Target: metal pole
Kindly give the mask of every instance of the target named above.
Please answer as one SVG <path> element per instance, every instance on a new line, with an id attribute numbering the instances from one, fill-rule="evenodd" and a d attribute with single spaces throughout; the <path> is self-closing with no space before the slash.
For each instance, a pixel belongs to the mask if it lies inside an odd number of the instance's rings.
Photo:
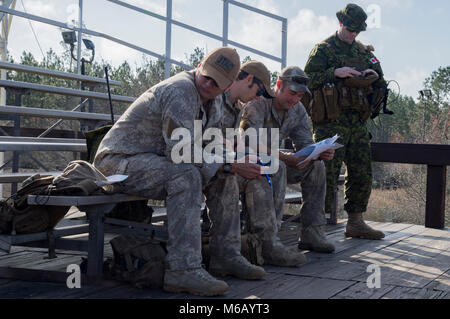
<path id="1" fill-rule="evenodd" d="M 166 24 L 166 43 L 165 64 L 165 77 L 166 79 L 170 77 L 171 64 L 170 59 L 171 61 L 171 39 L 172 9 L 172 0 L 167 0 L 166 5 L 166 19 L 167 17 Z"/>
<path id="2" fill-rule="evenodd" d="M 82 35 L 81 28 L 82 30 L 82 25 L 83 5 L 83 0 L 79 0 L 79 25 L 78 36 L 77 59 L 77 73 L 80 74 L 81 74 L 81 49 Z"/>
<path id="3" fill-rule="evenodd" d="M 282 69 L 286 67 L 287 65 L 287 38 L 288 26 L 287 19 L 284 19 L 282 23 L 282 60 L 281 65 L 282 63 Z"/>
<path id="4" fill-rule="evenodd" d="M 228 33 L 229 9 L 229 5 L 228 0 L 223 0 L 223 46 L 227 46 L 228 44 Z"/>
<path id="5" fill-rule="evenodd" d="M 8 37 L 12 21 L 13 15 L 4 14 L 2 15 L 1 26 L 0 51 L 0 57 L 1 61 L 7 61 L 7 51 Z M 3 86 L 0 90 L 0 101 L 1 105 L 6 105 L 6 90 Z M 6 5 L 12 9 L 15 9 L 16 0 L 12 1 L 2 1 L 2 5 Z M 7 72 L 4 68 L 1 71 L 0 77 L 2 80 L 6 80 L 6 76 Z M 0 152 L 0 166 L 4 166 L 4 152 Z M 3 198 L 3 186 L 4 185 L 0 184 L 0 198 Z M 0 168 L 0 173 L 4 172 Z"/>

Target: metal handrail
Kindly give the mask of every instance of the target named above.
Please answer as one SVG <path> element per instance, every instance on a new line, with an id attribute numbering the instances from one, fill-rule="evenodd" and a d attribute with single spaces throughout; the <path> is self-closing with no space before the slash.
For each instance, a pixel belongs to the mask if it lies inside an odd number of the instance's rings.
<path id="1" fill-rule="evenodd" d="M 65 79 L 85 82 L 89 82 L 99 84 L 106 84 L 106 79 L 100 78 L 72 73 L 55 70 L 48 69 L 37 67 L 12 63 L 0 61 L 0 69 L 4 69 L 22 72 L 24 72 L 42 75 L 56 77 Z M 122 86 L 122 83 L 120 81 L 110 80 L 110 85 Z"/>

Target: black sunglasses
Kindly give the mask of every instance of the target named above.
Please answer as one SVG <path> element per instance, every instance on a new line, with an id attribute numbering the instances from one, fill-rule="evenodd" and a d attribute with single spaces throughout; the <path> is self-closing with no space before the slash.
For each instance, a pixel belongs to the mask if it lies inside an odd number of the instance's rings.
<path id="1" fill-rule="evenodd" d="M 288 76 L 284 77 L 280 77 L 280 79 L 285 80 L 289 80 L 295 82 L 299 84 L 307 85 L 309 81 L 309 79 L 304 77 L 298 76 Z"/>
<path id="2" fill-rule="evenodd" d="M 204 77 L 207 81 L 211 80 L 216 87 L 219 87 L 216 81 L 212 78 L 208 76 L 204 76 Z"/>
<path id="3" fill-rule="evenodd" d="M 360 33 L 360 31 L 359 30 L 355 30 L 347 27 L 345 27 L 346 30 L 351 33 Z"/>

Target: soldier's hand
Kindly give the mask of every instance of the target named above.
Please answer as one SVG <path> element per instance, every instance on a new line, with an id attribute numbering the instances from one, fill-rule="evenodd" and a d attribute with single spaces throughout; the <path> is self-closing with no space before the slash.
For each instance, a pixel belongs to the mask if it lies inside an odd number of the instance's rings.
<path id="1" fill-rule="evenodd" d="M 246 179 L 260 179 L 262 170 L 260 165 L 251 163 L 233 163 L 232 166 L 231 173 L 233 173 L 237 174 Z"/>
<path id="2" fill-rule="evenodd" d="M 370 74 L 374 75 L 378 77 L 379 76 L 377 72 L 375 70 L 371 69 L 366 69 L 368 70 L 362 71 L 362 75 L 365 76 L 370 75 Z"/>
<path id="3" fill-rule="evenodd" d="M 319 157 L 320 157 L 321 160 L 327 161 L 331 161 L 334 157 L 335 151 L 334 149 L 331 149 L 321 153 Z"/>
<path id="4" fill-rule="evenodd" d="M 284 153 L 282 157 L 280 153 L 280 159 L 288 166 L 292 168 L 300 170 L 306 167 L 310 162 L 311 161 L 308 161 L 299 165 L 299 163 L 306 159 L 306 156 L 296 156 L 285 154 Z"/>
<path id="5" fill-rule="evenodd" d="M 334 73 L 335 77 L 340 78 L 346 78 L 358 76 L 362 75 L 362 73 L 358 71 L 353 68 L 349 67 L 342 67 L 344 68 L 340 68 L 336 69 Z"/>

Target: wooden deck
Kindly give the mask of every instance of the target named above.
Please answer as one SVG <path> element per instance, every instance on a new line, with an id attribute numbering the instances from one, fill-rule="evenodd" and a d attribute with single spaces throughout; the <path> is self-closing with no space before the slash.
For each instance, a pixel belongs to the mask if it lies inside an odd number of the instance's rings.
<path id="1" fill-rule="evenodd" d="M 450 229 L 437 230 L 415 225 L 371 222 L 368 224 L 386 232 L 386 239 L 379 241 L 373 241 L 357 239 L 345 239 L 343 233 L 345 221 L 340 220 L 337 226 L 327 226 L 327 235 L 336 243 L 336 251 L 332 254 L 320 254 L 306 251 L 307 263 L 297 268 L 286 268 L 265 266 L 268 275 L 261 281 L 245 281 L 229 277 L 224 278 L 231 288 L 223 297 L 213 299 L 311 299 L 380 299 L 417 298 L 421 299 L 450 298 Z M 168 294 L 159 289 L 138 289 L 122 283 L 113 281 L 106 281 L 100 286 L 83 286 L 79 289 L 68 289 L 65 284 L 0 279 L 0 298 L 50 298 L 77 299 L 81 298 L 96 299 L 112 298 L 125 299 L 142 299 L 153 298 L 164 299 L 183 298 L 195 299 L 195 296 L 180 294 Z M 53 260 L 44 259 L 47 251 L 40 249 L 15 246 L 10 254 L 0 253 L 0 266 L 11 266 L 65 271 L 67 265 L 81 262 L 82 253 L 57 251 L 58 258 Z M 285 223 L 280 236 L 285 244 L 296 247 L 299 225 L 295 223 Z M 380 266 L 381 276 L 381 287 L 369 289 L 367 285 L 367 278 L 374 273 L 367 272 L 367 268 L 371 263 Z M 105 257 L 113 256 L 109 243 L 110 235 L 105 243 Z"/>

